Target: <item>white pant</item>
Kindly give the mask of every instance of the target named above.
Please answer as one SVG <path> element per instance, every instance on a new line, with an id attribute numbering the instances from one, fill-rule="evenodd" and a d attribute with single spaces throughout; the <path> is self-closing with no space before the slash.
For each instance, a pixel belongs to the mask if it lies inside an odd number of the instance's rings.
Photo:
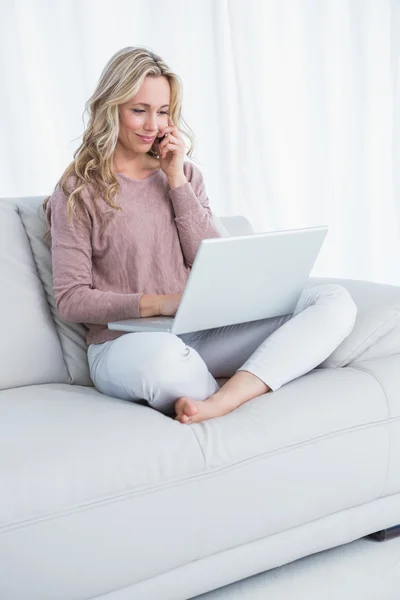
<path id="1" fill-rule="evenodd" d="M 232 377 L 238 370 L 246 370 L 257 376 L 274 391 L 286 383 L 308 372 L 326 360 L 345 338 L 349 336 L 355 324 L 357 308 L 350 294 L 344 287 L 334 284 L 325 284 L 303 290 L 293 314 L 178 335 L 167 332 L 131 332 L 107 342 L 89 345 L 87 352 L 91 377 L 96 388 L 106 395 L 147 404 L 165 414 L 174 416 L 174 404 L 179 397 L 188 396 L 197 400 L 204 400 L 220 389 L 215 377 Z"/>

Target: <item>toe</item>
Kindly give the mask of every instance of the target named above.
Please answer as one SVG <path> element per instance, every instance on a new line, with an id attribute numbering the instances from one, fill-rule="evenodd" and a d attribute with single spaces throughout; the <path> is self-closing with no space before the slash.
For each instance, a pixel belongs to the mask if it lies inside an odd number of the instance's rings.
<path id="1" fill-rule="evenodd" d="M 181 398 L 177 400 L 175 404 L 175 411 L 177 416 L 180 417 L 181 413 L 182 415 L 184 411 L 184 402 L 182 398 Z"/>
<path id="2" fill-rule="evenodd" d="M 182 424 L 183 422 L 184 424 L 184 421 L 182 415 L 178 415 L 175 417 L 175 421 L 176 420 Z"/>

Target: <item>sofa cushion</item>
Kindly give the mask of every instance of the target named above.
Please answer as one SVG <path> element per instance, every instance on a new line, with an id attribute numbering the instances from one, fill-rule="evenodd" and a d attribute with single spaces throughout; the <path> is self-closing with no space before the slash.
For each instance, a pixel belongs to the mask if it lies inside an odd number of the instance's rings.
<path id="1" fill-rule="evenodd" d="M 307 285 L 319 285 L 325 283 L 335 283 L 343 286 L 349 291 L 358 308 L 356 323 L 351 333 L 318 368 L 333 367 L 343 367 L 351 364 L 400 353 L 400 286 L 396 286 L 359 280 L 310 278 Z"/>
<path id="2" fill-rule="evenodd" d="M 243 215 L 237 215 L 221 217 L 217 217 L 213 215 L 214 222 L 223 237 L 238 236 L 247 235 L 255 232 L 251 222 Z"/>
<path id="3" fill-rule="evenodd" d="M 0 341 L 0 389 L 4 389 L 28 385 L 57 382 L 68 382 L 69 379 L 59 340 L 31 251 L 30 244 L 16 206 L 5 201 L 0 201 L 0 276 L 1 280 L 0 311 L 2 319 Z"/>
<path id="4" fill-rule="evenodd" d="M 39 277 L 41 281 L 59 338 L 68 374 L 68 382 L 73 384 L 94 386 L 90 376 L 87 358 L 87 347 L 85 339 L 85 328 L 83 324 L 65 322 L 60 317 L 56 309 L 53 289 L 52 264 L 50 248 L 45 242 L 43 238 L 47 225 L 44 213 L 41 209 L 41 205 L 46 196 L 37 196 L 11 199 L 17 206 L 22 221 L 31 246 Z"/>
<path id="5" fill-rule="evenodd" d="M 0 452 L 0 479 L 5 483 L 0 499 L 0 560 L 12 592 L 3 597 L 57 598 L 61 589 L 65 598 L 91 598 L 215 554 L 373 500 L 383 494 L 390 456 L 387 395 L 397 390 L 400 383 L 400 356 L 390 357 L 390 366 L 379 383 L 373 375 L 354 368 L 315 370 L 273 392 L 251 400 L 225 416 L 186 426 L 148 407 L 101 395 L 93 388 L 63 385 L 34 386 L 0 393 L 0 439 L 9 452 Z"/>

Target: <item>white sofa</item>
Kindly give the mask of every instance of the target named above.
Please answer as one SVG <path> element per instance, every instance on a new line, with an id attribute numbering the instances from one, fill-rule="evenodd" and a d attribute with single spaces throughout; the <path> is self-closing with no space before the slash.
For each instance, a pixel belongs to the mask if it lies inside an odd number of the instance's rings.
<path id="1" fill-rule="evenodd" d="M 45 224 L 39 209 L 43 197 L 0 199 L 0 255 L 2 332 L 0 339 L 0 596 L 1 600 L 183 600 L 327 548 L 349 542 L 400 522 L 400 287 L 360 281 L 310 278 L 309 285 L 328 281 L 347 286 L 359 308 L 354 331 L 322 365 L 278 390 L 251 400 L 226 416 L 187 426 L 143 404 L 124 401 L 97 393 L 89 376 L 83 325 L 62 322 L 56 312 L 52 290 L 51 255 L 42 238 Z M 244 216 L 220 219 L 230 235 L 253 231 Z"/>

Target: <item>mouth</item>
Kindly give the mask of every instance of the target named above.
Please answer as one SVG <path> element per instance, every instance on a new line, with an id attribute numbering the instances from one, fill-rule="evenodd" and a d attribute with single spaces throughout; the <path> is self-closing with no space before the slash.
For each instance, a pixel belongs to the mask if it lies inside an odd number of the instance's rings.
<path id="1" fill-rule="evenodd" d="M 142 136 L 138 134 L 136 134 L 139 138 L 140 139 L 145 143 L 149 143 L 153 142 L 156 136 L 148 137 Z"/>

